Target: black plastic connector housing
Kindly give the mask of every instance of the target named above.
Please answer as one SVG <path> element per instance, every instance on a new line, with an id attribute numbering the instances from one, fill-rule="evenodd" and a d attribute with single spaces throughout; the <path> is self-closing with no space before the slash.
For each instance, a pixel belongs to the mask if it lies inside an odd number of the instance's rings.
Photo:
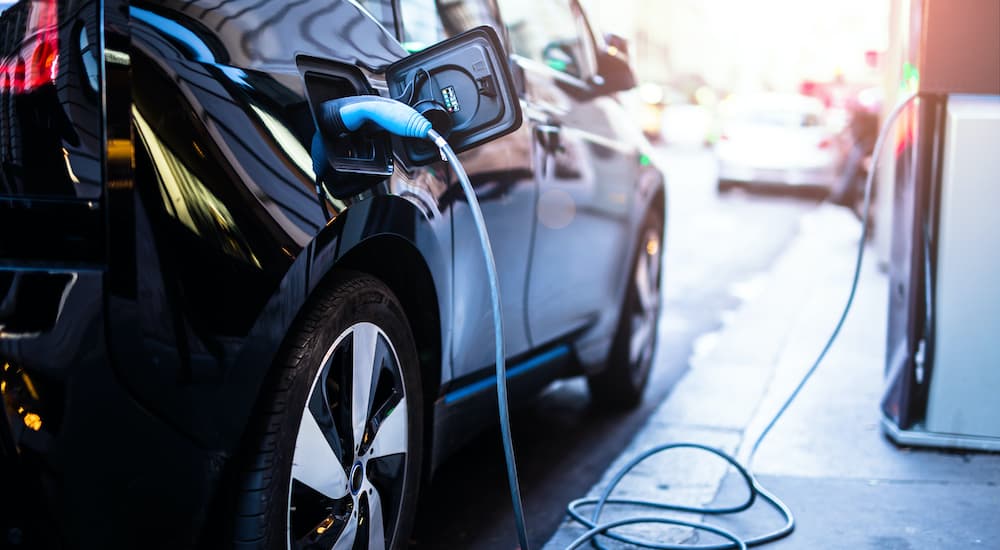
<path id="1" fill-rule="evenodd" d="M 332 196 L 341 199 L 351 197 L 376 185 L 392 174 L 393 168 L 391 143 L 387 132 L 360 132 L 349 135 L 340 135 L 320 123 L 319 111 L 324 101 L 350 96 L 378 94 L 367 83 L 365 76 L 356 68 L 300 56 L 297 61 L 305 83 L 311 110 L 318 129 L 311 147 L 317 177 Z"/>
<path id="2" fill-rule="evenodd" d="M 510 71 L 508 57 L 496 32 L 488 26 L 481 26 L 450 38 L 392 64 L 385 73 L 391 97 L 409 104 L 426 116 L 456 152 L 462 152 L 512 132 L 520 126 L 522 119 L 520 104 Z M 435 146 L 421 140 L 393 138 L 395 153 L 407 164 L 417 166 L 430 163 L 440 157 Z"/>

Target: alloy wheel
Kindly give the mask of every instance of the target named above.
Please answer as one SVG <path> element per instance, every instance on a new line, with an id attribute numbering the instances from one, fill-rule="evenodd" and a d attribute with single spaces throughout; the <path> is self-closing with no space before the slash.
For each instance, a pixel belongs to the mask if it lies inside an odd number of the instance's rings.
<path id="1" fill-rule="evenodd" d="M 389 547 L 400 511 L 408 464 L 408 417 L 406 396 L 399 360 L 391 342 L 377 325 L 362 321 L 342 332 L 327 352 L 311 388 L 299 427 L 293 456 L 288 508 L 288 548 L 332 548 L 336 550 L 358 548 L 381 549 Z"/>

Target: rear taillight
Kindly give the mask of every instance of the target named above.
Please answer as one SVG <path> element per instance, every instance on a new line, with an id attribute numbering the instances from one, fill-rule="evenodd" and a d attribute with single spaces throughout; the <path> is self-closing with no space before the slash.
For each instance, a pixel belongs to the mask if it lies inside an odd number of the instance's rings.
<path id="1" fill-rule="evenodd" d="M 833 144 L 832 140 L 828 138 L 825 138 L 820 141 L 818 145 L 819 149 L 826 149 L 830 148 Z"/>
<path id="2" fill-rule="evenodd" d="M 54 82 L 57 75 L 59 50 L 58 35 L 58 18 L 56 0 L 31 0 L 26 7 L 28 11 L 24 36 L 20 46 L 3 58 L 0 64 L 0 80 L 3 84 L 4 90 L 16 93 L 27 93 L 47 84 Z"/>

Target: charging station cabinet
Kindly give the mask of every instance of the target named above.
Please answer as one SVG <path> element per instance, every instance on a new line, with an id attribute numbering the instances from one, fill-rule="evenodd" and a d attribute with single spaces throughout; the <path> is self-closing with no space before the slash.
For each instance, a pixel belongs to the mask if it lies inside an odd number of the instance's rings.
<path id="1" fill-rule="evenodd" d="M 1000 172 L 1000 96 L 973 96 L 953 95 L 948 98 L 945 117 L 943 158 L 938 215 L 936 269 L 933 292 L 936 298 L 934 371 L 929 389 L 925 426 L 932 433 L 959 434 L 997 438 L 1000 446 L 1000 399 L 995 398 L 1000 382 L 1000 284 L 1000 218 L 997 214 L 1000 192 L 997 177 Z"/>
<path id="2" fill-rule="evenodd" d="M 1000 3 L 995 0 L 900 0 L 896 6 L 908 6 L 911 33 L 902 37 L 907 84 L 921 95 L 901 120 L 896 149 L 891 251 L 889 262 L 890 295 L 886 366 L 886 390 L 882 400 L 883 428 L 890 438 L 900 444 L 1000 451 L 1000 401 L 995 394 L 1000 385 L 1000 228 L 1000 186 L 996 177 L 1000 172 Z"/>

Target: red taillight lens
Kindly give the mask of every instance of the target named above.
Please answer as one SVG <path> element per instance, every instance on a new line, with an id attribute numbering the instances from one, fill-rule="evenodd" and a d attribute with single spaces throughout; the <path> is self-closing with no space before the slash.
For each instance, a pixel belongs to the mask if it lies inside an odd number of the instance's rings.
<path id="1" fill-rule="evenodd" d="M 56 76 L 58 65 L 58 39 L 56 33 L 46 34 L 37 42 L 28 67 L 28 72 L 25 76 L 24 88 L 28 90 L 33 89 L 54 81 Z"/>
<path id="2" fill-rule="evenodd" d="M 824 150 L 829 148 L 833 146 L 832 140 L 828 138 L 825 138 L 820 141 L 818 145 L 819 149 L 824 149 Z"/>
<path id="3" fill-rule="evenodd" d="M 0 72 L 3 76 L 4 89 L 19 93 L 30 92 L 44 85 L 55 81 L 58 70 L 58 18 L 56 0 L 32 0 L 26 7 L 28 14 L 24 38 L 20 46 L 1 61 Z"/>

